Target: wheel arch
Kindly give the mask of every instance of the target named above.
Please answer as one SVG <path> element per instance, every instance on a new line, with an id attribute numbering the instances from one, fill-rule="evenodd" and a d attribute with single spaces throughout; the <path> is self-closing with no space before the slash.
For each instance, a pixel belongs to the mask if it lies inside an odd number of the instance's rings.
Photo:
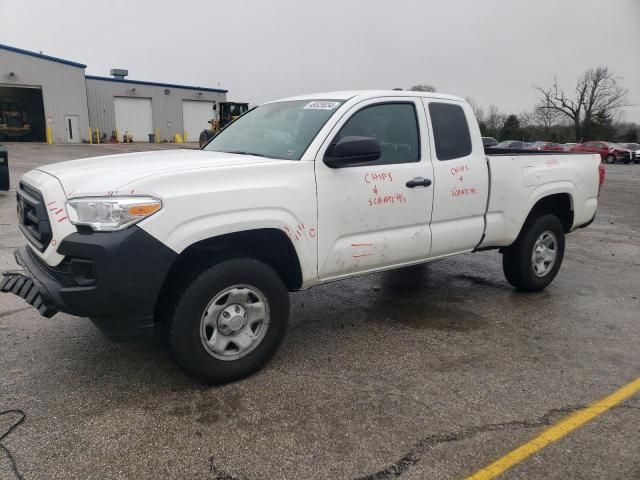
<path id="1" fill-rule="evenodd" d="M 549 193 L 537 199 L 532 205 L 523 223 L 520 228 L 518 236 L 519 237 L 531 220 L 543 214 L 551 214 L 557 217 L 562 224 L 565 233 L 569 233 L 573 226 L 575 214 L 574 209 L 574 200 L 571 192 L 558 192 L 554 193 Z"/>
<path id="2" fill-rule="evenodd" d="M 276 228 L 260 228 L 223 234 L 201 240 L 189 246 L 180 253 L 174 262 L 162 286 L 155 309 L 155 315 L 157 319 L 164 318 L 171 309 L 182 286 L 216 263 L 228 258 L 249 257 L 262 261 L 272 267 L 280 276 L 288 289 L 292 291 L 301 288 L 303 283 L 303 275 L 299 258 L 291 240 L 283 231 Z"/>

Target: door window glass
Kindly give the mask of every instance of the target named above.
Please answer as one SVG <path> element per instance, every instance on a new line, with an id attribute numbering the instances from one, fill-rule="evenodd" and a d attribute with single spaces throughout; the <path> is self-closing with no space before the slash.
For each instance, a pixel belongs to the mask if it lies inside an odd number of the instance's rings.
<path id="1" fill-rule="evenodd" d="M 439 160 L 449 160 L 467 156 L 472 152 L 471 138 L 465 114 L 462 108 L 458 105 L 446 103 L 429 103 L 429 109 L 434 135 L 436 155 Z M 510 148 L 520 148 L 512 145 Z"/>
<path id="2" fill-rule="evenodd" d="M 386 103 L 366 107 L 354 114 L 344 125 L 332 143 L 336 143 L 341 138 L 349 136 L 357 136 L 375 138 L 380 143 L 381 156 L 375 161 L 369 163 L 373 165 L 401 163 L 416 162 L 420 160 L 420 145 L 417 116 L 413 103 Z"/>

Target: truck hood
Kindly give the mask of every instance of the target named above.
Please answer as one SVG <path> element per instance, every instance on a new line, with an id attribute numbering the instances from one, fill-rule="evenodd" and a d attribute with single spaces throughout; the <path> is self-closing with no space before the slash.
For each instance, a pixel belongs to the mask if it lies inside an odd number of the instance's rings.
<path id="1" fill-rule="evenodd" d="M 180 171 L 249 165 L 275 161 L 270 159 L 248 155 L 232 154 L 221 152 L 181 149 L 166 150 L 112 155 L 67 161 L 43 166 L 36 169 L 56 177 L 62 185 L 68 198 L 86 195 L 114 195 L 120 188 L 141 178 Z"/>

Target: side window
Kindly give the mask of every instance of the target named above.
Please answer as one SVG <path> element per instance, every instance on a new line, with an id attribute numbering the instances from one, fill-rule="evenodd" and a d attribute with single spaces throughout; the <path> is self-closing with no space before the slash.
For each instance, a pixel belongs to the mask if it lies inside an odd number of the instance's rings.
<path id="1" fill-rule="evenodd" d="M 370 164 L 386 164 L 416 162 L 420 160 L 420 145 L 417 116 L 413 103 L 386 103 L 366 107 L 354 114 L 343 126 L 333 142 L 347 136 L 363 136 L 377 139 L 381 147 L 381 157 Z"/>
<path id="2" fill-rule="evenodd" d="M 447 103 L 430 103 L 429 108 L 434 136 L 436 155 L 439 160 L 451 160 L 469 155 L 472 151 L 471 139 L 468 124 L 463 110 L 461 106 Z"/>

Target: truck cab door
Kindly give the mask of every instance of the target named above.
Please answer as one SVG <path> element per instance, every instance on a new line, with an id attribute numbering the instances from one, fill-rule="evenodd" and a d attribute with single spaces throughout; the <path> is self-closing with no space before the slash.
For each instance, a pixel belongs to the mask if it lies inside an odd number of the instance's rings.
<path id="1" fill-rule="evenodd" d="M 433 172 L 429 152 L 428 132 L 423 108 L 419 98 L 390 97 L 363 101 L 351 107 L 336 124 L 320 148 L 315 160 L 318 206 L 318 276 L 321 281 L 423 261 L 428 257 L 431 238 L 429 228 L 433 196 L 431 185 Z M 381 153 L 378 159 L 358 164 L 328 165 L 324 161 L 328 148 L 347 136 L 375 138 L 380 145 Z"/>
<path id="2" fill-rule="evenodd" d="M 485 217 L 489 192 L 489 181 L 488 168 L 479 128 L 474 114 L 468 104 L 453 100 L 435 99 L 423 98 L 428 117 L 429 128 L 432 138 L 431 147 L 434 175 L 434 202 L 431 229 L 432 236 L 431 257 L 438 257 L 472 250 L 480 243 L 485 227 Z"/>

